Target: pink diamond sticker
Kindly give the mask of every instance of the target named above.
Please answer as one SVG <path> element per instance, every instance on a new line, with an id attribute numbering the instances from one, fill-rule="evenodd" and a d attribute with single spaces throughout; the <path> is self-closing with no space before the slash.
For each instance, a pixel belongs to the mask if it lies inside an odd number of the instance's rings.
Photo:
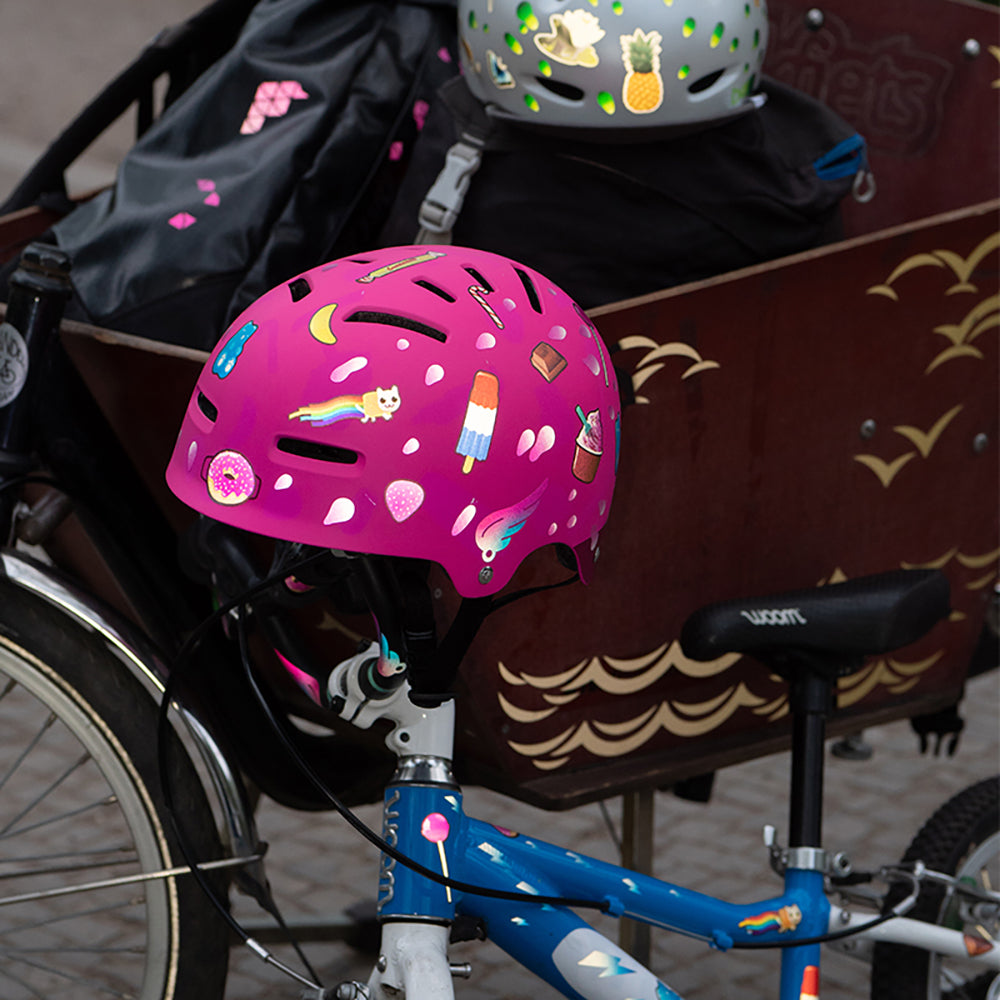
<path id="1" fill-rule="evenodd" d="M 242 134 L 251 134 L 260 130 L 266 117 L 283 117 L 288 111 L 292 100 L 308 99 L 308 94 L 296 80 L 266 81 L 258 84 L 251 107 L 240 129 Z"/>
<path id="2" fill-rule="evenodd" d="M 204 204 L 211 206 L 218 206 L 220 203 L 220 197 L 217 191 L 213 191 L 204 198 Z"/>
<path id="3" fill-rule="evenodd" d="M 173 227 L 179 230 L 188 228 L 197 221 L 195 217 L 189 213 L 185 212 L 180 212 L 169 218 L 168 223 Z"/>
<path id="4" fill-rule="evenodd" d="M 251 107 L 240 129 L 241 134 L 252 134 L 260 131 L 265 119 L 263 113 L 257 110 L 256 107 Z"/>
<path id="5" fill-rule="evenodd" d="M 197 186 L 201 191 L 206 192 L 214 191 L 216 186 L 214 181 L 210 179 L 198 179 L 196 182 Z"/>

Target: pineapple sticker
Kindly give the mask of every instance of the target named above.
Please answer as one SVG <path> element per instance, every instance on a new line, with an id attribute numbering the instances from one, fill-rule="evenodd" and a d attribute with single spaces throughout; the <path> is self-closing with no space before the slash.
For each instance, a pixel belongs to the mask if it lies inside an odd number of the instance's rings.
<path id="1" fill-rule="evenodd" d="M 628 110 L 638 114 L 648 113 L 656 110 L 663 101 L 663 83 L 660 71 L 661 34 L 654 30 L 647 33 L 638 28 L 630 35 L 621 35 L 622 56 L 626 74 L 622 89 L 623 101 Z"/>

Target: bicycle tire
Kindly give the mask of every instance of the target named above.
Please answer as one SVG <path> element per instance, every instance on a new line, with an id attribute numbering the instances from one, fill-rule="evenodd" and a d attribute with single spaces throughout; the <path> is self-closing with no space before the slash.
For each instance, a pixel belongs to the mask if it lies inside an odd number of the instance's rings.
<path id="1" fill-rule="evenodd" d="M 142 1000 L 217 1000 L 223 995 L 228 962 L 228 937 L 225 922 L 191 876 L 163 878 L 39 899 L 36 894 L 64 886 L 168 869 L 183 862 L 161 795 L 156 740 L 158 707 L 154 698 L 102 641 L 42 599 L 0 580 L 0 995 L 9 1000 L 68 997 L 90 1000 L 127 996 Z M 208 861 L 221 856 L 219 837 L 202 784 L 179 739 L 172 732 L 167 755 L 175 808 L 196 857 Z"/>
<path id="2" fill-rule="evenodd" d="M 1000 884 L 1000 778 L 991 777 L 968 787 L 943 804 L 920 829 L 903 856 L 904 863 L 922 860 L 929 868 L 980 882 L 988 876 L 990 887 L 995 890 Z M 895 944 L 877 944 L 873 952 L 871 1000 L 985 1000 L 996 973 L 926 952 L 921 949 Z M 943 886 L 928 886 L 923 890 L 917 903 L 908 915 L 916 919 L 955 926 L 966 922 L 960 907 L 947 897 Z M 990 930 L 995 938 L 997 931 L 995 916 Z"/>

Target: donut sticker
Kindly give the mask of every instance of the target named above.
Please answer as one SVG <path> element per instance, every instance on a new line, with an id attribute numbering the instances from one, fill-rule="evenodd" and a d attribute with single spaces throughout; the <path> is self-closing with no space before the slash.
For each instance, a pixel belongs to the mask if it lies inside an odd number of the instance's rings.
<path id="1" fill-rule="evenodd" d="M 235 506 L 255 497 L 259 491 L 260 481 L 254 473 L 250 462 L 239 452 L 232 450 L 225 450 L 205 459 L 202 469 L 202 476 L 206 481 L 209 495 L 214 502 L 229 506 Z"/>

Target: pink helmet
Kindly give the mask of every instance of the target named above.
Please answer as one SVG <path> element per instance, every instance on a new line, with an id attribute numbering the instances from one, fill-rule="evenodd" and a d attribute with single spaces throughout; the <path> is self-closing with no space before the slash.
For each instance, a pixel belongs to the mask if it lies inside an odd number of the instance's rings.
<path id="1" fill-rule="evenodd" d="M 574 550 L 582 580 L 589 578 L 614 488 L 620 408 L 616 379 L 605 345 L 580 307 L 539 273 L 492 253 L 450 246 L 416 246 L 378 250 L 320 265 L 265 293 L 232 323 L 202 371 L 186 412 L 167 472 L 167 484 L 181 500 L 206 516 L 255 533 L 326 548 L 436 561 L 445 568 L 459 593 L 468 598 L 495 593 L 505 585 L 526 555 L 548 543 L 563 543 Z"/>

